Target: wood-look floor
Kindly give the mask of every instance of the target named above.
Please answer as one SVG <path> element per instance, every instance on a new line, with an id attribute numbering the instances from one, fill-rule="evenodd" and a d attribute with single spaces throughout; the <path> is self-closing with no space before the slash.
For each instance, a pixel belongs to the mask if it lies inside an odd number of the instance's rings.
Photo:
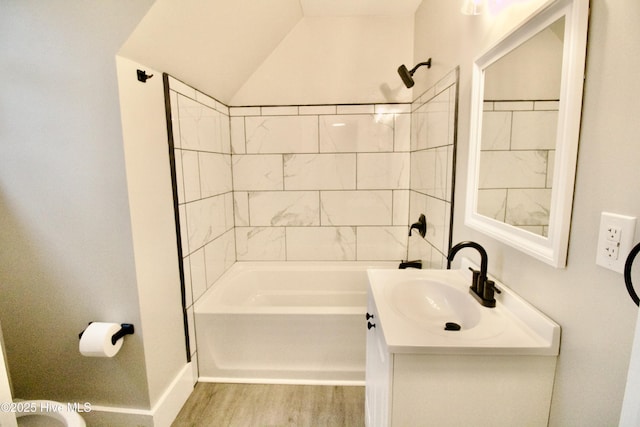
<path id="1" fill-rule="evenodd" d="M 291 426 L 336 427 L 344 426 L 353 427 L 364 426 L 364 387 L 344 386 L 276 385 L 252 384 L 198 383 L 172 425 L 174 427 L 194 426 L 239 427 Z"/>

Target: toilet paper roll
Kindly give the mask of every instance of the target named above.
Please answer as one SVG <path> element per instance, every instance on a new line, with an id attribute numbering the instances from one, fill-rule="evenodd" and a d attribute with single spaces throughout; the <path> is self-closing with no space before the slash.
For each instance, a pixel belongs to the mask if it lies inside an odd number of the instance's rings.
<path id="1" fill-rule="evenodd" d="M 80 338 L 79 349 L 81 354 L 88 357 L 112 357 L 116 355 L 122 346 L 124 339 L 120 339 L 113 345 L 111 340 L 113 335 L 121 329 L 121 325 L 116 323 L 92 322 L 85 330 Z"/>

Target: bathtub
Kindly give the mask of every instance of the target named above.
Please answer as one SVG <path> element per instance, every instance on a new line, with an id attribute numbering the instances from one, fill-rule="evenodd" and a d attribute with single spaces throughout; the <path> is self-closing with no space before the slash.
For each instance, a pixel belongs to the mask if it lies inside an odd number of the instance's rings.
<path id="1" fill-rule="evenodd" d="M 365 364 L 367 268 L 397 268 L 398 262 L 237 262 L 195 303 L 194 311 L 199 374 L 199 382 L 228 382 L 305 384 L 363 385 Z"/>

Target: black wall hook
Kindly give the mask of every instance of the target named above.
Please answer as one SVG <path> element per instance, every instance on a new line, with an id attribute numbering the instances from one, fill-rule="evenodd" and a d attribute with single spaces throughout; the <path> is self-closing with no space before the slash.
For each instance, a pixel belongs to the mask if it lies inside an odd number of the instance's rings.
<path id="1" fill-rule="evenodd" d="M 138 81 L 145 83 L 147 79 L 148 79 L 153 77 L 153 74 L 150 75 L 146 73 L 146 71 L 138 69 L 137 72 L 137 77 Z"/>

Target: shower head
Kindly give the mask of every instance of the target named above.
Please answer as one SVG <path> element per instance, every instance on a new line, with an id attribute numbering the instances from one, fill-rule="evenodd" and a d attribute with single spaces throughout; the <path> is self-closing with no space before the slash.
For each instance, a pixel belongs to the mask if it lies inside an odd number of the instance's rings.
<path id="1" fill-rule="evenodd" d="M 431 57 L 427 61 L 419 63 L 410 70 L 403 64 L 398 68 L 398 73 L 402 79 L 406 87 L 409 88 L 413 87 L 415 83 L 412 76 L 419 67 L 423 66 L 427 66 L 427 68 L 431 68 Z"/>

